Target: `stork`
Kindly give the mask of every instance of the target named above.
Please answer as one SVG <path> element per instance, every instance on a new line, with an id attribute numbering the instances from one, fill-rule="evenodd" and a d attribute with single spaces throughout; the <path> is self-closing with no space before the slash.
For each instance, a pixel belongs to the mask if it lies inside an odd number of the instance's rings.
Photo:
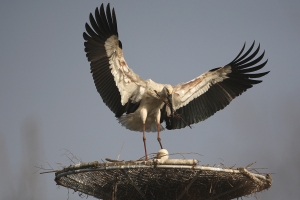
<path id="1" fill-rule="evenodd" d="M 86 55 L 90 65 L 92 74 L 96 88 L 104 102 L 115 115 L 121 125 L 132 131 L 138 131 L 143 133 L 143 139 L 145 155 L 145 159 L 148 160 L 145 132 L 157 132 L 157 139 L 162 149 L 160 133 L 165 128 L 160 124 L 165 122 L 167 130 L 180 129 L 202 121 L 206 119 L 225 107 L 236 97 L 240 95 L 248 89 L 263 81 L 255 79 L 267 74 L 270 72 L 254 73 L 265 66 L 268 60 L 260 63 L 264 56 L 264 52 L 258 56 L 257 55 L 260 49 L 260 44 L 254 51 L 255 41 L 243 55 L 245 44 L 239 54 L 231 62 L 224 66 L 212 69 L 190 81 L 173 86 L 169 84 L 160 84 L 155 82 L 150 79 L 146 80 L 142 79 L 129 68 L 123 56 L 122 44 L 118 35 L 116 15 L 114 9 L 110 10 L 110 5 L 108 4 L 105 11 L 103 3 L 100 9 L 96 8 L 94 16 L 90 14 L 90 25 L 86 23 L 85 26 L 86 30 L 83 34 Z"/>

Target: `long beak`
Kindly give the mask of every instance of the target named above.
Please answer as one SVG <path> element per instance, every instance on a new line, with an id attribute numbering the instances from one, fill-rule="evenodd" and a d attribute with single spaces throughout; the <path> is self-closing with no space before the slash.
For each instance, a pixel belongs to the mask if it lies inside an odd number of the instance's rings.
<path id="1" fill-rule="evenodd" d="M 167 97 L 168 103 L 170 107 L 172 115 L 174 114 L 174 109 L 172 103 L 172 94 L 169 94 Z"/>

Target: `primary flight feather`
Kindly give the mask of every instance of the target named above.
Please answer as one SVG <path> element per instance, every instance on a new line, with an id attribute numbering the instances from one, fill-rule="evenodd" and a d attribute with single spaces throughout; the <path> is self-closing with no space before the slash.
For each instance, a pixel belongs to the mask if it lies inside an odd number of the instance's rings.
<path id="1" fill-rule="evenodd" d="M 253 73 L 262 68 L 266 65 L 267 61 L 260 63 L 264 56 L 264 52 L 258 56 L 257 55 L 260 49 L 260 45 L 253 50 L 255 41 L 248 50 L 244 53 L 245 44 L 240 52 L 233 61 L 222 67 L 216 68 L 204 73 L 196 78 L 185 83 L 174 86 L 167 84 L 160 84 L 150 80 L 143 80 L 128 67 L 123 55 L 122 44 L 119 39 L 115 11 L 110 9 L 109 3 L 105 10 L 102 3 L 100 10 L 96 8 L 94 16 L 90 13 L 90 24 L 85 25 L 86 30 L 83 34 L 86 55 L 90 64 L 95 85 L 104 102 L 116 116 L 119 122 L 123 126 L 130 130 L 143 132 L 143 140 L 146 160 L 147 160 L 146 139 L 145 132 L 158 132 L 158 140 L 161 147 L 160 131 L 165 128 L 161 125 L 164 121 L 168 130 L 183 128 L 192 124 L 197 123 L 206 119 L 229 104 L 233 99 L 241 94 L 254 85 L 263 81 L 255 79 L 267 74 L 270 72 L 257 73 Z"/>

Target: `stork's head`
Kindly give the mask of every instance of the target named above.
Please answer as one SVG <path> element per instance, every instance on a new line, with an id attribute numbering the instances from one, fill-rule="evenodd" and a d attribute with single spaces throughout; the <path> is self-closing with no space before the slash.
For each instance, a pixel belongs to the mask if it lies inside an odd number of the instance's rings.
<path id="1" fill-rule="evenodd" d="M 164 98 L 169 99 L 171 96 L 173 92 L 173 87 L 170 85 L 168 84 L 164 86 L 161 92 L 161 97 Z"/>
<path id="2" fill-rule="evenodd" d="M 161 93 L 162 93 L 163 98 L 165 98 L 168 103 L 169 110 L 168 113 L 169 113 L 168 115 L 172 113 L 173 115 L 174 111 L 172 103 L 172 99 L 173 87 L 170 85 L 165 85 L 163 88 Z"/>

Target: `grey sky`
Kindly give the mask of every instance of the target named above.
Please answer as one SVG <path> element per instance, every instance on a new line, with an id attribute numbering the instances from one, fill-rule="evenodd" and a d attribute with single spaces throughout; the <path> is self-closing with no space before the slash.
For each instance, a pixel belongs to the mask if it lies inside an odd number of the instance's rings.
<path id="1" fill-rule="evenodd" d="M 120 40 L 122 41 L 125 58 L 130 68 L 144 79 L 150 78 L 157 82 L 175 84 L 188 81 L 208 70 L 227 64 L 237 55 L 246 41 L 248 48 L 254 40 L 261 45 L 261 49 L 266 51 L 265 57 L 270 60 L 263 71 L 270 70 L 270 74 L 262 78 L 263 82 L 235 99 L 230 105 L 207 120 L 186 129 L 162 132 L 162 141 L 164 146 L 170 153 L 179 152 L 198 152 L 204 156 L 186 156 L 200 159 L 202 164 L 218 164 L 222 162 L 227 165 L 240 167 L 256 161 L 255 167 L 269 168 L 259 172 L 272 172 L 273 184 L 270 190 L 257 195 L 259 199 L 298 199 L 300 195 L 300 175 L 299 171 L 300 137 L 300 83 L 299 79 L 300 69 L 300 1 L 293 0 L 285 1 L 267 0 L 263 1 L 194 1 L 175 3 L 171 1 L 109 1 L 116 10 Z M 53 180 L 54 174 L 39 175 L 34 167 L 38 164 L 47 167 L 48 161 L 54 169 L 60 169 L 59 162 L 66 166 L 72 164 L 64 154 L 66 149 L 86 162 L 108 158 L 116 159 L 124 141 L 121 159 L 127 160 L 140 158 L 144 155 L 142 139 L 142 134 L 124 129 L 117 122 L 112 112 L 105 106 L 95 88 L 84 51 L 82 34 L 85 30 L 83 25 L 89 20 L 89 13 L 106 1 L 70 1 L 12 1 L 1 1 L 0 12 L 0 137 L 0 200 L 15 199 L 43 199 L 47 200 L 68 198 L 68 190 L 62 187 L 58 188 Z M 155 133 L 147 133 L 147 152 L 157 152 L 159 148 Z M 69 200 L 82 199 L 70 190 Z"/>

